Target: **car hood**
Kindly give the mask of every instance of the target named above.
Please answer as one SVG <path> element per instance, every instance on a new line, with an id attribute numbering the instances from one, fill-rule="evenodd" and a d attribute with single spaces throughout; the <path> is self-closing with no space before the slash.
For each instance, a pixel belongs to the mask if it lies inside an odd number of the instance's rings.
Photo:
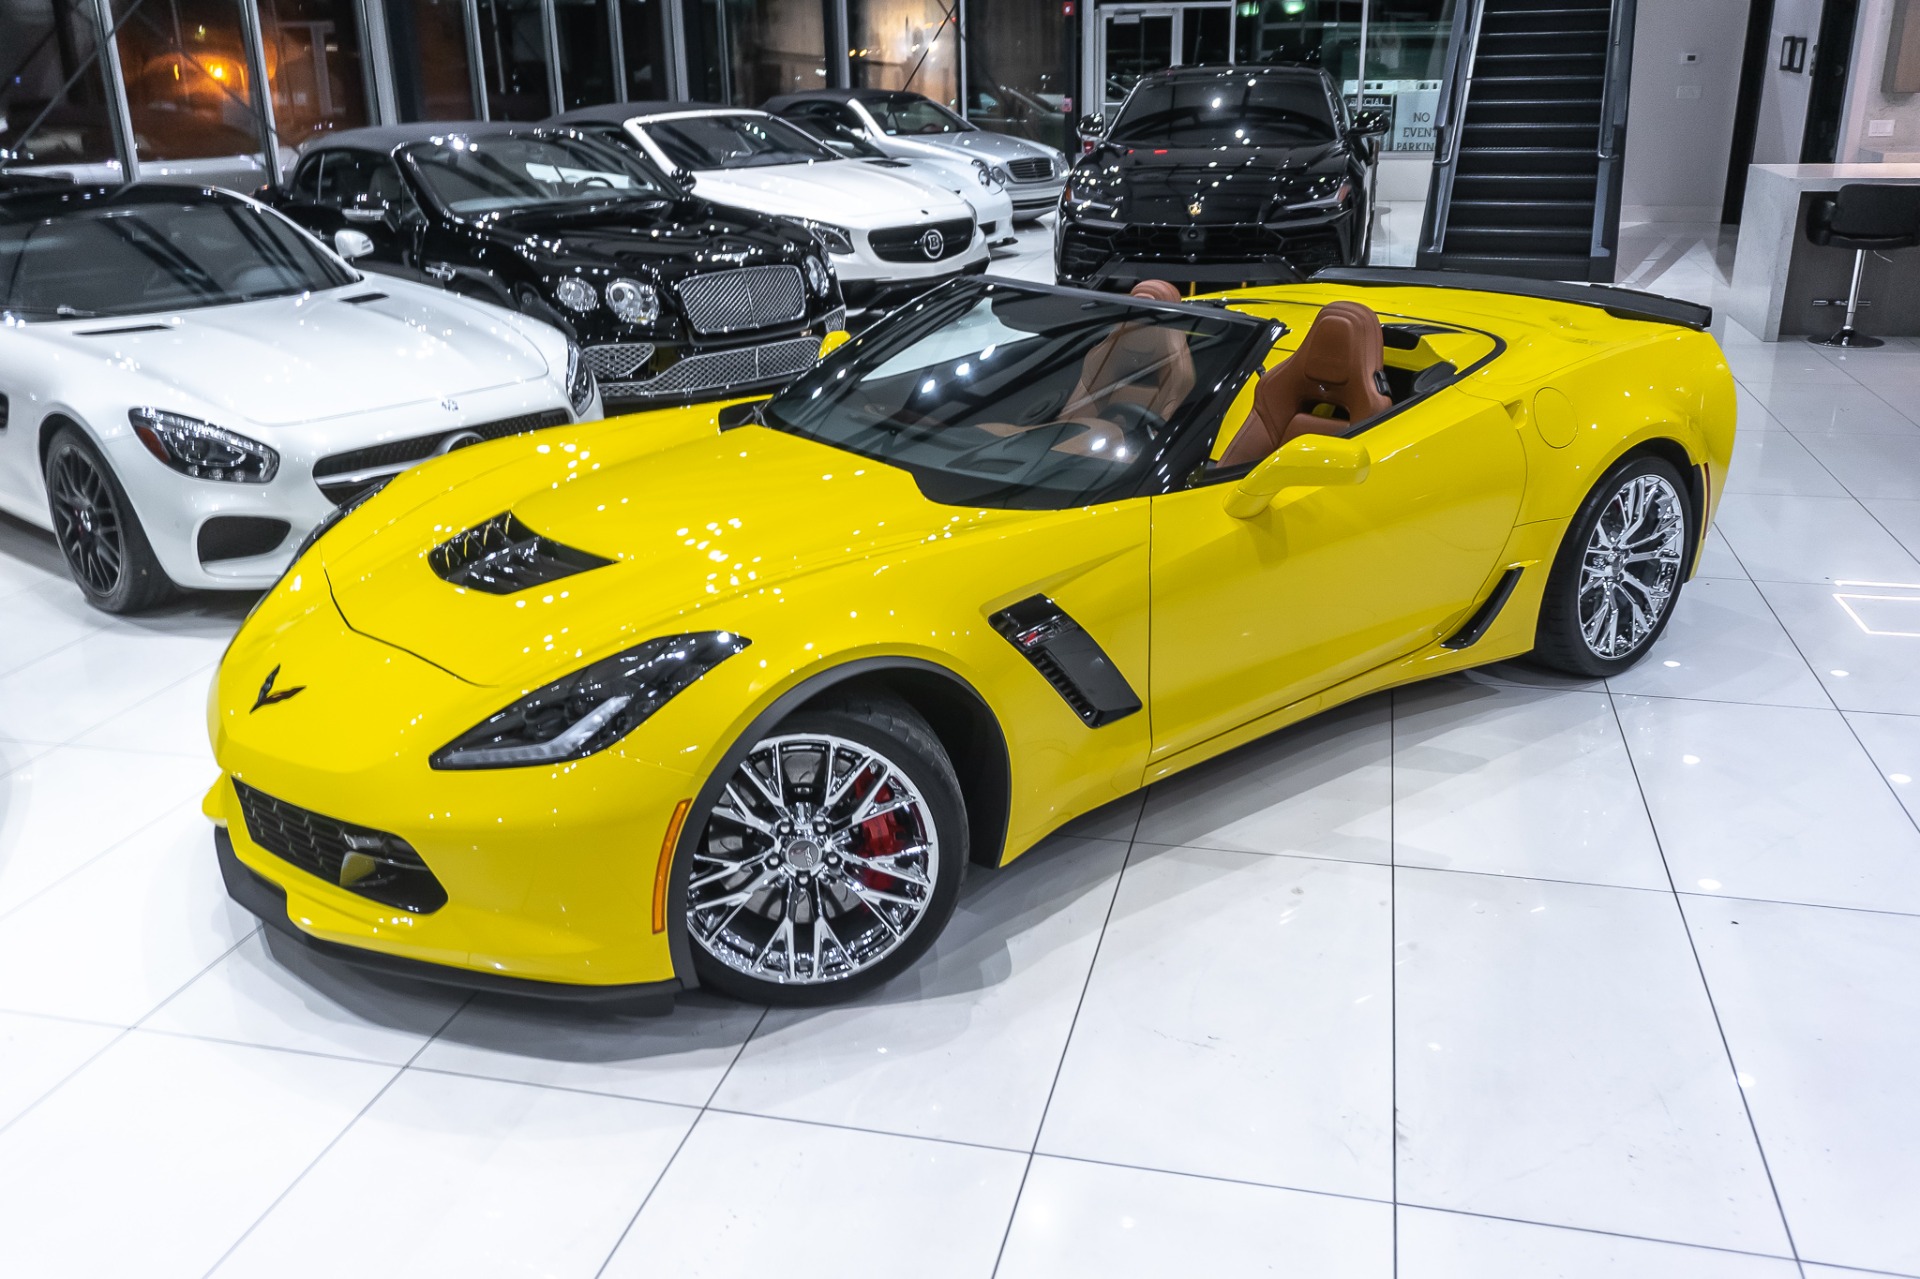
<path id="1" fill-rule="evenodd" d="M 556 442 L 550 433 L 465 450 L 469 456 L 423 467 L 404 491 L 424 498 L 384 527 L 323 559 L 338 608 L 354 629 L 414 653 L 474 684 L 531 686 L 649 637 L 702 628 L 701 611 L 748 595 L 771 607 L 803 577 L 902 548 L 941 542 L 992 526 L 1032 518 L 1032 513 L 945 507 L 925 499 L 907 472 L 836 449 L 753 425 L 721 433 L 711 426 L 650 440 L 648 415 Z M 430 568 L 427 552 L 453 534 L 507 511 L 548 540 L 614 561 L 529 590 L 501 596 L 449 585 Z M 382 496 L 399 507 L 403 490 Z"/>
<path id="2" fill-rule="evenodd" d="M 804 234 L 751 211 L 718 208 L 705 198 L 694 200 L 631 202 L 576 209 L 532 209 L 490 218 L 482 224 L 489 238 L 535 263 L 588 262 L 626 266 L 642 263 L 670 274 L 729 266 L 798 261 L 812 242 Z"/>
<path id="3" fill-rule="evenodd" d="M 1201 224 L 1257 221 L 1278 206 L 1308 198 L 1315 183 L 1337 178 L 1346 171 L 1347 149 L 1338 140 L 1286 147 L 1146 149 L 1109 144 L 1098 148 L 1076 166 L 1070 183 L 1076 195 L 1116 201 L 1121 220 L 1150 223 Z"/>
<path id="4" fill-rule="evenodd" d="M 399 286 L 374 278 L 326 292 L 154 315 L 31 326 L 34 333 L 73 352 L 109 362 L 119 371 L 137 378 L 148 403 L 167 409 L 169 389 L 227 420 L 273 428 L 422 403 L 543 377 L 550 371 L 544 357 L 507 314 L 441 295 L 437 290 Z"/>
<path id="5" fill-rule="evenodd" d="M 891 225 L 903 221 L 937 220 L 965 214 L 957 197 L 949 190 L 932 187 L 909 169 L 891 170 L 856 160 L 838 160 L 813 163 L 697 172 L 698 191 L 709 200 L 783 215 L 863 228 Z"/>
<path id="6" fill-rule="evenodd" d="M 959 133 L 919 136 L 909 140 L 973 156 L 978 156 L 991 162 L 1038 156 L 1049 156 L 1053 153 L 1043 146 L 1014 136 L 981 130 Z"/>

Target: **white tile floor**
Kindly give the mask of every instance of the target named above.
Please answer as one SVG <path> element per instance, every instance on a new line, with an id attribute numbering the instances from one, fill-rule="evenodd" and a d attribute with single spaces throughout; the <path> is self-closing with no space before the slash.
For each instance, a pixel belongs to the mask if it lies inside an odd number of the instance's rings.
<path id="1" fill-rule="evenodd" d="M 113 622 L 83 607 L 43 536 L 0 520 L 0 1274 L 8 1276 L 860 1276 L 1286 1275 L 1421 1279 L 1786 1279 L 1920 1270 L 1920 492 L 1920 342 L 1842 355 L 1724 333 L 1743 390 L 1740 456 L 1705 566 L 1652 660 L 1618 680 L 1582 684 L 1512 665 L 1371 699 L 1292 730 L 1095 816 L 1007 871 L 976 876 L 937 950 L 912 974 L 854 1007 L 775 1015 L 696 994 L 664 1020 L 599 1019 L 372 980 L 316 962 L 225 901 L 196 801 L 213 774 L 200 719 L 208 675 L 247 602 L 202 599 L 152 619 Z M 1717 302 L 1731 255 L 1716 228 L 1630 227 L 1624 282 Z M 1408 260 L 1420 210 L 1393 207 L 1376 236 L 1384 257 Z M 1045 232 L 1001 266 L 1045 278 Z"/>

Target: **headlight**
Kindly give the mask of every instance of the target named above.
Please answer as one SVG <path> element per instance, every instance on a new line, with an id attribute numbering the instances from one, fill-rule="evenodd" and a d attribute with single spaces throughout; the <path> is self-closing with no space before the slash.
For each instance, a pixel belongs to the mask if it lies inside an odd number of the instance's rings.
<path id="1" fill-rule="evenodd" d="M 595 380 L 591 369 L 587 364 L 581 349 L 577 344 L 568 341 L 567 396 L 576 417 L 589 411 L 595 391 Z"/>
<path id="2" fill-rule="evenodd" d="M 660 312 L 660 298 L 658 290 L 654 285 L 625 278 L 617 278 L 607 285 L 604 292 L 607 306 L 621 319 L 630 323 L 650 325 L 658 319 Z"/>
<path id="3" fill-rule="evenodd" d="M 989 171 L 995 185 L 1004 185 L 1011 181 L 1011 175 L 1004 165 L 994 164 Z"/>
<path id="4" fill-rule="evenodd" d="M 590 313 L 597 304 L 596 292 L 591 284 L 577 277 L 568 276 L 561 279 L 554 286 L 554 296 L 559 303 L 570 310 L 582 314 Z"/>
<path id="5" fill-rule="evenodd" d="M 586 757 L 617 742 L 714 666 L 749 646 L 748 639 L 728 632 L 704 632 L 655 639 L 607 658 L 530 693 L 445 746 L 430 758 L 431 767 L 442 770 L 501 768 L 553 763 Z"/>
<path id="6" fill-rule="evenodd" d="M 1103 219 L 1112 219 L 1118 216 L 1117 200 L 1095 198 L 1094 194 L 1083 189 L 1077 190 L 1070 186 L 1063 191 L 1063 207 L 1070 214 Z"/>
<path id="7" fill-rule="evenodd" d="M 802 223 L 814 237 L 829 253 L 847 255 L 854 253 L 854 247 L 850 231 L 831 224 L 808 220 Z"/>
<path id="8" fill-rule="evenodd" d="M 804 260 L 802 269 L 808 285 L 813 292 L 825 296 L 831 288 L 832 278 L 827 268 L 818 256 L 810 255 Z"/>
<path id="9" fill-rule="evenodd" d="M 275 477 L 279 461 L 278 452 L 266 445 L 198 419 L 151 408 L 130 408 L 128 417 L 139 439 L 158 459 L 175 470 L 195 478 L 246 483 L 267 483 Z"/>
<path id="10" fill-rule="evenodd" d="M 1268 220 L 1273 221 L 1283 220 L 1300 211 L 1336 208 L 1345 204 L 1353 192 L 1351 181 L 1340 181 L 1335 188 L 1329 189 L 1324 186 L 1307 190 L 1301 198 L 1276 206 Z"/>
<path id="11" fill-rule="evenodd" d="M 998 183 L 1003 183 L 1007 180 L 1004 171 L 994 166 L 989 166 L 987 162 L 978 158 L 972 158 L 971 162 L 975 170 L 977 179 L 981 185 L 991 188 Z"/>

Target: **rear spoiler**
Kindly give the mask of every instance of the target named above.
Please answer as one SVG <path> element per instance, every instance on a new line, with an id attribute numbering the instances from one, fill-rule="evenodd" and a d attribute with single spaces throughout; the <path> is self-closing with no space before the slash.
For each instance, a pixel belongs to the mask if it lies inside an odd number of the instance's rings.
<path id="1" fill-rule="evenodd" d="M 1314 272 L 1308 282 L 1346 284 L 1367 287 L 1430 287 L 1474 291 L 1564 302 L 1600 308 L 1616 318 L 1681 326 L 1705 332 L 1714 316 L 1711 307 L 1650 293 L 1615 287 L 1457 271 L 1372 267 L 1331 267 Z"/>

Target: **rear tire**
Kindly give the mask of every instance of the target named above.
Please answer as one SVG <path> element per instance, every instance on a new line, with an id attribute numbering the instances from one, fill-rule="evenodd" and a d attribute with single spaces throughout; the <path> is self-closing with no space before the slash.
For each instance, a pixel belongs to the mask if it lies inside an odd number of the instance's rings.
<path id="1" fill-rule="evenodd" d="M 687 926 L 700 982 L 751 1002 L 795 1006 L 835 1003 L 872 989 L 908 968 L 933 942 L 952 914 L 968 850 L 969 835 L 961 791 L 950 759 L 926 722 L 910 707 L 888 698 L 861 698 L 797 713 L 752 747 L 705 818 L 688 869 Z"/>
<path id="2" fill-rule="evenodd" d="M 1628 670 L 1650 650 L 1668 625 L 1683 584 L 1690 548 L 1697 544 L 1697 520 L 1682 475 L 1663 458 L 1645 455 L 1621 461 L 1595 485 L 1571 524 L 1553 565 L 1541 610 L 1533 659 L 1544 666 L 1580 677 L 1605 677 Z"/>
<path id="3" fill-rule="evenodd" d="M 44 464 L 50 512 L 57 540 L 72 577 L 90 604 L 108 613 L 122 615 L 143 612 L 169 599 L 177 590 L 157 560 L 127 494 L 100 452 L 77 427 L 61 426 L 51 440 Z"/>

